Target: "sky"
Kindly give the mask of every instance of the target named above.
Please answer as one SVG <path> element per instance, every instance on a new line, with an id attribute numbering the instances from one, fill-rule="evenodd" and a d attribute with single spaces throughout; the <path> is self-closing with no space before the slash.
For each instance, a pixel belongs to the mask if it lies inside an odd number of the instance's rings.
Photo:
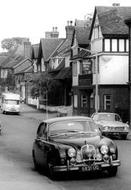
<path id="1" fill-rule="evenodd" d="M 75 19 L 79 19 L 82 20 L 86 18 L 87 14 L 93 13 L 94 11 L 95 6 L 112 6 L 113 3 L 120 3 L 120 6 L 131 6 L 131 1 L 129 0 L 0 0 L 0 43 L 3 39 L 7 38 L 18 37 L 25 37 L 29 38 L 32 44 L 40 43 L 40 39 L 45 37 L 45 32 L 47 31 L 51 31 L 53 27 L 58 27 L 59 35 L 59 37 L 65 37 L 65 26 L 67 25 L 67 21 L 70 20 L 75 21 Z"/>

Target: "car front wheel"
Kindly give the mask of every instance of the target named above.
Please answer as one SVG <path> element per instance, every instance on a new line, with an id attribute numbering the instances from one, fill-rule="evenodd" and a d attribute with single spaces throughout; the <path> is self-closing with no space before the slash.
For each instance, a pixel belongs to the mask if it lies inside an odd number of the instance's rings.
<path id="1" fill-rule="evenodd" d="M 35 153 L 36 152 L 32 151 L 32 156 L 35 170 L 39 171 L 40 170 L 40 166 L 36 160 Z"/>

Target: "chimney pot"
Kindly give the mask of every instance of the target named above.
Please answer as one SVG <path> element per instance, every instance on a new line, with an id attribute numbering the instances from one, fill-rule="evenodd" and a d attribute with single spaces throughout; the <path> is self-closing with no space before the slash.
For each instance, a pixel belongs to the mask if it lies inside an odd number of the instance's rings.
<path id="1" fill-rule="evenodd" d="M 119 7 L 120 5 L 120 3 L 113 3 L 112 6 L 115 7 Z"/>

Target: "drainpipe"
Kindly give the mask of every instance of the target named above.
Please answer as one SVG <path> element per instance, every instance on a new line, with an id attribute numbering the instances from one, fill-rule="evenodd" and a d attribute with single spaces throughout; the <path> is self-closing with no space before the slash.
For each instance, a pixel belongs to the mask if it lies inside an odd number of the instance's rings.
<path id="1" fill-rule="evenodd" d="M 129 18 L 125 20 L 125 24 L 128 26 L 129 30 L 129 60 L 128 73 L 128 77 L 129 91 L 129 122 L 131 127 L 131 18 Z"/>

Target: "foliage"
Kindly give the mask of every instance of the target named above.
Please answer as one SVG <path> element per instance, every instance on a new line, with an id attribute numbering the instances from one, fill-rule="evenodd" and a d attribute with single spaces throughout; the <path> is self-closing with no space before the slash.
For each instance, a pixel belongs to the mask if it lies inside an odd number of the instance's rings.
<path id="1" fill-rule="evenodd" d="M 7 87 L 9 91 L 13 91 L 15 88 L 15 77 L 14 76 L 10 71 L 7 76 L 8 77 L 4 79 L 4 78 L 0 80 L 0 85 L 3 90 Z"/>
<path id="2" fill-rule="evenodd" d="M 8 51 L 12 49 L 15 49 L 17 46 L 22 44 L 23 38 L 17 37 L 13 37 L 15 38 L 7 38 L 2 40 L 1 42 L 1 46 L 2 48 L 7 50 Z"/>
<path id="3" fill-rule="evenodd" d="M 54 105 L 56 105 L 54 104 L 59 105 L 59 100 L 61 95 L 60 90 L 61 92 L 63 88 L 62 87 L 62 83 L 58 80 L 56 80 L 52 79 L 52 77 L 46 73 L 42 74 L 44 73 L 41 74 L 33 80 L 32 84 L 31 95 L 33 98 L 37 97 L 41 97 L 42 99 L 46 99 L 46 96 L 48 96 L 48 104 Z"/>

